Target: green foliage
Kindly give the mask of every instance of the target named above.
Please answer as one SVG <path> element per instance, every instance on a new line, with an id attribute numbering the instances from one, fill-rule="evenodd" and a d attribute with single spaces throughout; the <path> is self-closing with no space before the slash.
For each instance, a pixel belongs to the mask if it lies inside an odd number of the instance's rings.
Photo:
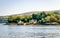
<path id="1" fill-rule="evenodd" d="M 55 14 L 58 12 L 39 12 L 41 13 L 33 14 L 30 16 L 22 16 L 24 15 L 20 16 L 9 16 L 8 18 L 8 22 L 11 23 L 18 23 L 20 20 L 24 22 L 25 23 L 29 23 L 29 20 L 33 20 L 31 19 L 36 20 L 37 20 L 37 23 L 40 24 L 45 24 L 50 23 L 50 24 L 54 22 L 58 23 L 59 25 L 60 23 L 60 14 Z"/>
<path id="2" fill-rule="evenodd" d="M 25 17 L 21 20 L 24 22 L 29 22 L 30 19 L 31 21 L 32 17 L 33 16 L 23 16 Z"/>
<path id="3" fill-rule="evenodd" d="M 20 19 L 20 17 L 13 16 L 9 16 L 8 18 L 8 22 L 11 23 L 18 23 L 18 22 Z"/>

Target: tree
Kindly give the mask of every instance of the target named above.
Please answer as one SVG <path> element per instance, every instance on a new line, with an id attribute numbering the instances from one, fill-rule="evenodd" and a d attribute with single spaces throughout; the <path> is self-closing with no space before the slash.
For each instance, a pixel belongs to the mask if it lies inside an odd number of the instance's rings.
<path id="1" fill-rule="evenodd" d="M 60 25 L 60 15 L 57 14 L 56 16 L 57 20 L 57 21 Z"/>
<path id="2" fill-rule="evenodd" d="M 20 17 L 16 16 L 9 16 L 8 18 L 8 22 L 11 23 L 18 23 L 18 22 L 20 19 Z"/>
<path id="3" fill-rule="evenodd" d="M 24 22 L 29 22 L 30 19 L 31 21 L 32 17 L 33 16 L 23 16 L 25 17 L 21 20 Z"/>
<path id="4" fill-rule="evenodd" d="M 37 14 L 32 14 L 32 18 L 35 19 L 37 19 Z"/>
<path id="5" fill-rule="evenodd" d="M 8 22 L 11 23 L 13 22 L 13 17 L 11 16 L 8 17 Z"/>

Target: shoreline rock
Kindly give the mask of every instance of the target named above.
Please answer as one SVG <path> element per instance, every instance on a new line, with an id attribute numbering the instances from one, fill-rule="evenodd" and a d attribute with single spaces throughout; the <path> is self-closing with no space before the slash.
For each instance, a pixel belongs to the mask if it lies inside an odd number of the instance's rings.
<path id="1" fill-rule="evenodd" d="M 54 25 L 55 26 L 60 25 L 60 24 L 28 24 L 26 23 L 22 24 L 10 23 L 6 23 L 3 25 L 23 25 L 23 26 L 27 25 L 25 26 L 30 25 L 37 25 L 35 26 L 40 25 L 45 25 L 50 26 L 48 25 L 52 26 Z"/>

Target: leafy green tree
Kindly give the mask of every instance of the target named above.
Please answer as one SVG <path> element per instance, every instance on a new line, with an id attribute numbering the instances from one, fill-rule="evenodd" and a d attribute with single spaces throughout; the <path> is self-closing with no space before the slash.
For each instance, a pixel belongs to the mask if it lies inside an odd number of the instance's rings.
<path id="1" fill-rule="evenodd" d="M 8 22 L 11 23 L 18 23 L 18 22 L 20 19 L 20 17 L 14 16 L 9 16 L 8 18 Z"/>
<path id="2" fill-rule="evenodd" d="M 60 25 L 60 15 L 57 14 L 56 16 L 57 20 L 57 21 Z"/>
<path id="3" fill-rule="evenodd" d="M 33 16 L 23 16 L 25 17 L 21 20 L 24 22 L 29 22 L 30 19 L 31 21 L 32 17 Z"/>
<path id="4" fill-rule="evenodd" d="M 32 14 L 32 18 L 35 19 L 37 19 L 37 14 Z"/>
<path id="5" fill-rule="evenodd" d="M 11 16 L 8 17 L 8 22 L 11 23 L 13 22 L 13 17 Z"/>

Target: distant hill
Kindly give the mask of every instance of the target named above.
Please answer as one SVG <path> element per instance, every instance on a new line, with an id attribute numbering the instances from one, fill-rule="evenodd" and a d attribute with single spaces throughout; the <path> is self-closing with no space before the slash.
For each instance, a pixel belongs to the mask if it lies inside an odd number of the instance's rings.
<path id="1" fill-rule="evenodd" d="M 36 14 L 42 12 L 48 12 L 46 13 L 51 12 L 53 12 L 59 14 L 60 14 L 60 10 L 55 10 L 51 11 L 35 11 L 27 12 L 20 14 L 14 14 L 17 15 L 29 15 Z"/>
<path id="2" fill-rule="evenodd" d="M 33 14 L 35 14 L 35 16 L 33 16 L 39 19 L 39 16 L 36 17 L 36 15 L 39 15 L 37 14 L 42 13 L 41 15 L 41 17 L 43 13 L 42 12 L 49 13 L 55 13 L 57 15 L 60 15 L 60 10 L 56 10 L 54 11 L 35 11 L 27 12 L 19 14 L 9 15 L 4 16 L 0 16 L 0 22 L 8 22 L 8 17 L 11 16 L 13 17 L 11 18 L 19 17 L 20 19 L 20 16 L 25 17 L 24 20 L 27 21 L 25 19 L 27 15 L 28 17 L 31 16 Z M 15 21 L 16 23 L 16 19 L 15 19 L 11 22 Z M 59 16 L 59 17 L 60 17 L 60 16 Z"/>
<path id="3" fill-rule="evenodd" d="M 50 12 L 54 12 L 56 14 L 60 14 L 60 10 L 55 10 L 51 11 L 35 11 L 27 12 L 19 14 L 9 15 L 4 16 L 0 16 L 1 17 L 13 16 L 17 16 L 21 15 L 28 16 L 34 14 L 40 13 L 41 12 L 45 12 L 49 13 Z"/>

